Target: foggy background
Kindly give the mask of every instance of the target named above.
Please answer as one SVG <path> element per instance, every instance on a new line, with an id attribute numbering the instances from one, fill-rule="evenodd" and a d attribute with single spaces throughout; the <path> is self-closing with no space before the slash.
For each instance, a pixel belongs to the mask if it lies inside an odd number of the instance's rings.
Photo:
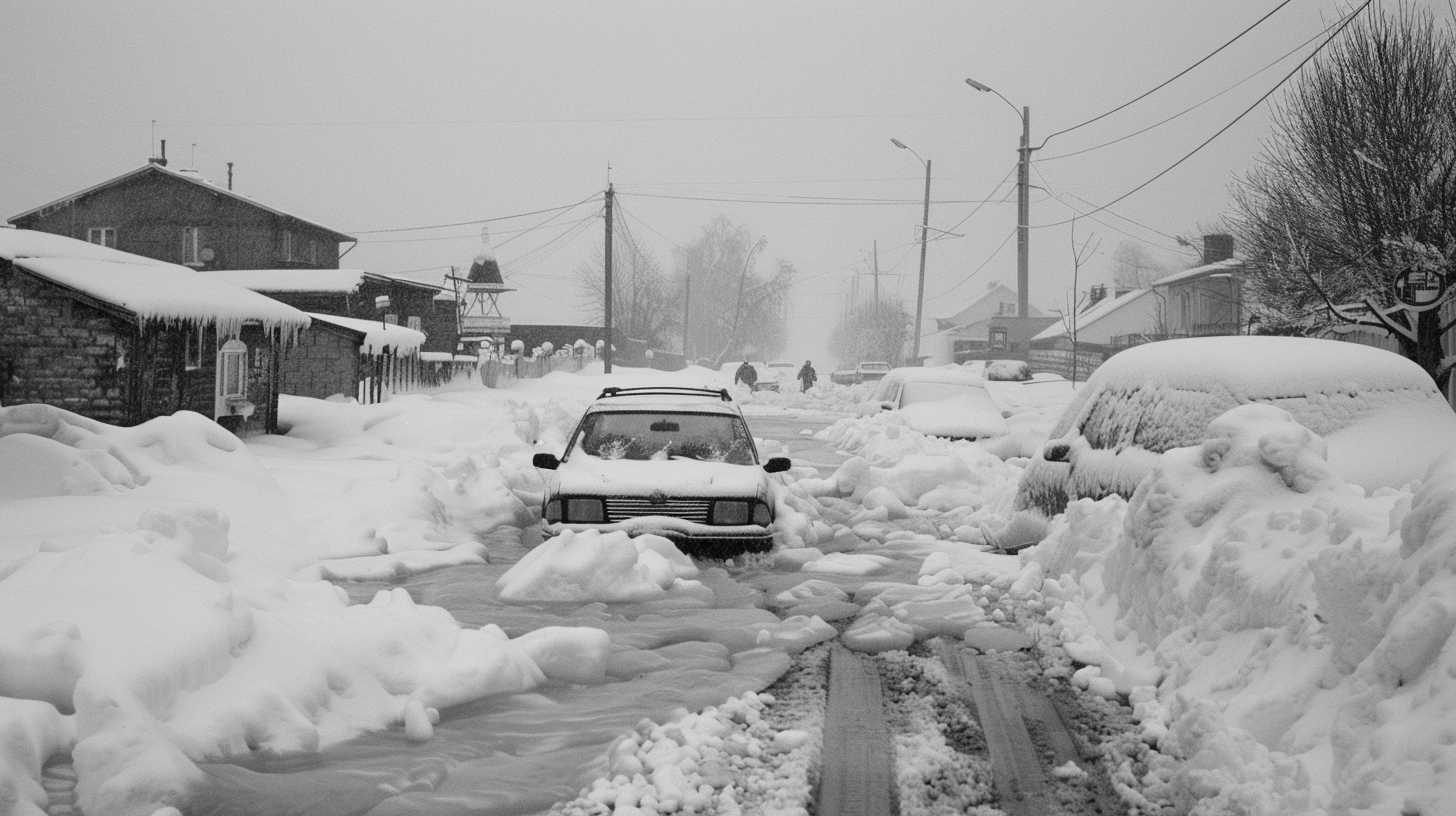
<path id="1" fill-rule="evenodd" d="M 457 2 L 7 3 L 0 129 L 0 212 L 5 218 L 138 167 L 166 138 L 171 168 L 195 168 L 220 184 L 233 161 L 236 191 L 362 239 L 340 265 L 438 282 L 451 265 L 465 270 L 481 245 L 478 222 L 595 199 L 572 210 L 490 222 L 492 240 L 512 292 L 500 302 L 515 323 L 586 321 L 576 270 L 601 255 L 600 195 L 610 178 L 618 194 L 618 217 L 671 276 L 674 244 L 690 243 L 719 214 L 768 240 L 755 269 L 768 275 L 780 259 L 796 267 L 787 358 L 831 361 L 825 338 L 847 305 L 855 275 L 861 300 L 870 297 L 870 250 L 878 242 L 882 295 L 914 308 L 924 167 L 895 137 L 933 163 L 930 225 L 962 236 L 932 234 L 927 256 L 925 319 L 953 314 L 996 280 L 1015 287 L 1015 165 L 1021 120 L 1003 100 L 965 85 L 971 76 L 1031 112 L 1032 144 L 1135 98 L 1202 58 L 1279 5 L 1276 0 L 1055 2 Z M 1048 311 L 1067 303 L 1072 264 L 1071 217 L 1124 194 L 1174 164 L 1275 86 L 1349 5 L 1325 0 L 1296 0 L 1200 67 L 1126 110 L 1053 138 L 1033 156 L 1030 303 Z M 1075 224 L 1078 243 L 1095 234 L 1101 250 L 1083 266 L 1079 288 L 1111 280 L 1108 262 L 1120 242 L 1133 242 L 1178 269 L 1197 259 L 1175 241 L 1219 228 L 1231 177 L 1247 170 L 1269 125 L 1265 104 L 1147 188 Z M 1186 114 L 1139 135 L 1123 138 L 1190 108 Z"/>

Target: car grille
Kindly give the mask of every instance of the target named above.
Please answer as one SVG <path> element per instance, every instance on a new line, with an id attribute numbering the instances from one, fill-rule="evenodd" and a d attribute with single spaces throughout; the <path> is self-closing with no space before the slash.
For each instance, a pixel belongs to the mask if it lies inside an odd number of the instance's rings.
<path id="1" fill-rule="evenodd" d="M 636 517 L 653 515 L 673 517 L 696 523 L 708 523 L 711 500 L 704 498 L 677 498 L 669 497 L 657 502 L 645 497 L 607 497 L 605 501 L 607 519 L 609 523 L 622 521 Z"/>

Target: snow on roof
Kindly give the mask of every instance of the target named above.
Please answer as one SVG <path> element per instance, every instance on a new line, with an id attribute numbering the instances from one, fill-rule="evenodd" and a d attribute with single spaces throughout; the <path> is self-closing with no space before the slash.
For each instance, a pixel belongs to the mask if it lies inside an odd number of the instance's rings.
<path id="1" fill-rule="evenodd" d="M 1232 392 L 1251 398 L 1327 391 L 1331 383 L 1347 383 L 1360 389 L 1434 387 L 1429 376 L 1418 364 L 1392 352 L 1363 344 L 1325 339 L 1276 336 L 1218 336 L 1174 339 L 1143 344 L 1118 353 L 1099 366 L 1093 376 L 1099 383 L 1116 382 L 1140 384 L 1153 380 L 1175 388 L 1203 389 L 1212 381 L 1226 384 Z"/>
<path id="2" fill-rule="evenodd" d="M 1119 296 L 1103 300 L 1080 314 L 1076 320 L 1079 332 L 1090 327 L 1100 320 L 1151 293 L 1152 288 L 1141 288 L 1128 291 Z M 1068 330 L 1061 320 L 1050 325 L 1032 337 L 1032 341 L 1050 339 L 1066 335 Z"/>
<path id="3" fill-rule="evenodd" d="M 202 186 L 214 193 L 226 196 L 283 217 L 290 218 L 329 233 L 342 241 L 358 241 L 354 237 L 323 225 L 318 222 L 267 205 L 225 187 L 220 187 L 208 180 L 195 170 L 175 170 L 150 162 L 140 167 L 14 216 L 8 220 L 12 224 L 27 217 L 57 209 L 85 196 L 149 172 L 154 172 Z"/>
<path id="4" fill-rule="evenodd" d="M 1243 267 L 1243 262 L 1236 259 L 1228 259 L 1203 265 L 1167 275 L 1153 282 L 1152 287 L 1166 286 L 1203 277 L 1209 277 L 1224 274 L 1239 270 Z"/>
<path id="5" fill-rule="evenodd" d="M 366 275 L 361 269 L 248 269 L 210 271 L 206 274 L 255 291 L 272 292 L 351 292 L 357 289 Z"/>
<path id="6" fill-rule="evenodd" d="M 358 332 L 364 335 L 360 350 L 367 354 L 379 354 L 387 347 L 397 354 L 409 356 L 417 353 L 427 338 L 423 332 L 394 324 L 389 324 L 376 320 L 370 320 L 318 313 L 308 313 L 313 319 Z"/>
<path id="7" fill-rule="evenodd" d="M 215 323 L 222 335 L 235 335 L 245 321 L 261 321 L 265 327 L 298 331 L 310 323 L 306 314 L 288 305 L 192 269 L 48 233 L 5 228 L 0 230 L 0 256 L 34 275 L 131 312 L 142 325 L 150 321 L 177 321 L 199 324 Z"/>

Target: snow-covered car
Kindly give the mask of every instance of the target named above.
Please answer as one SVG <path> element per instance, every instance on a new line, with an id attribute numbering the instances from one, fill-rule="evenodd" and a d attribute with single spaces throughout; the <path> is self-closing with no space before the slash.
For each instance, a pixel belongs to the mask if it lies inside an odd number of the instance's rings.
<path id="1" fill-rule="evenodd" d="M 1009 429 L 1000 406 L 988 391 L 982 378 L 955 366 L 936 368 L 904 367 L 892 369 L 879 382 L 869 402 L 860 408 L 862 414 L 883 411 L 896 411 L 911 428 L 923 434 L 961 440 L 981 440 L 1005 435 Z"/>
<path id="2" fill-rule="evenodd" d="M 763 552 L 772 549 L 775 515 L 774 484 L 768 475 L 789 470 L 791 461 L 777 456 L 762 463 L 745 419 L 726 389 L 654 386 L 604 389 L 584 413 L 561 456 L 539 452 L 533 459 L 534 466 L 551 472 L 541 510 L 548 535 L 568 530 L 626 531 L 630 534 L 652 533 L 669 538 L 686 554 L 707 558 L 727 558 L 747 552 Z"/>
<path id="3" fill-rule="evenodd" d="M 782 391 L 787 390 L 789 386 L 796 379 L 797 367 L 792 361 L 772 361 L 759 367 L 759 379 L 752 390 L 757 391 L 761 390 Z"/>
<path id="4" fill-rule="evenodd" d="M 1423 477 L 1433 460 L 1456 445 L 1456 415 L 1422 368 L 1398 354 L 1357 343 L 1309 338 L 1234 336 L 1167 340 L 1130 348 L 1105 361 L 1078 391 L 1021 477 L 1014 501 L 1015 511 L 1048 517 L 1063 511 L 1070 500 L 1118 495 L 1129 497 L 1165 451 L 1201 443 L 1209 422 L 1242 403 L 1269 403 L 1288 411 L 1297 422 L 1325 439 L 1329 466 L 1339 477 L 1372 490 L 1382 486 L 1398 487 Z"/>
<path id="5" fill-rule="evenodd" d="M 887 362 L 873 361 L 861 361 L 855 368 L 857 382 L 868 382 L 880 380 L 888 374 L 892 369 L 891 365 Z"/>

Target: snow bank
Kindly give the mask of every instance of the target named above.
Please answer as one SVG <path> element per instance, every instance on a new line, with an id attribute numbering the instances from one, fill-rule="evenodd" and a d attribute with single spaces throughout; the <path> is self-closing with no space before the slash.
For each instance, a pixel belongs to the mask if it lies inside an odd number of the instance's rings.
<path id="1" fill-rule="evenodd" d="M 699 582 L 688 580 L 698 575 L 698 568 L 671 541 L 660 536 L 647 534 L 631 537 L 623 532 L 604 533 L 590 530 L 581 532 L 565 531 L 532 549 L 497 581 L 499 597 L 507 602 L 617 602 L 650 600 L 674 592 L 706 591 Z"/>
<path id="2" fill-rule="evenodd" d="M 35 813 L 40 765 L 55 752 L 73 752 L 80 805 L 86 812 L 130 815 L 182 802 L 199 760 L 247 754 L 310 751 L 368 730 L 404 726 L 411 739 L 428 739 L 438 707 L 534 688 L 555 676 L 603 675 L 607 653 L 599 630 L 559 629 L 512 641 L 497 626 L 464 627 L 441 608 L 416 605 L 404 591 L 381 592 L 369 604 L 354 604 L 333 584 L 287 578 L 297 563 L 317 556 L 309 526 L 368 496 L 323 498 L 318 492 L 340 488 L 288 455 L 307 438 L 248 446 L 204 417 L 183 412 L 132 428 L 113 428 L 47 405 L 0 407 L 0 567 L 0 791 L 0 812 Z M 417 433 L 444 448 L 451 434 L 416 426 L 430 418 L 330 404 L 317 410 L 368 413 L 345 427 L 375 428 L 367 439 L 354 440 L 364 459 L 314 463 L 334 475 L 373 460 L 399 472 L 408 507 L 393 506 L 403 521 L 443 535 L 514 519 L 521 500 L 503 482 L 502 449 L 529 451 L 506 422 L 511 444 L 469 422 L 453 435 L 474 438 L 481 446 L 420 459 Z M 332 511 L 301 514 L 253 451 L 278 458 L 284 478 L 311 485 L 298 498 Z M 385 531 L 386 549 L 401 543 Z"/>
<path id="3" fill-rule="evenodd" d="M 1276 407 L 1250 404 L 1216 418 L 1201 445 L 1167 452 L 1127 503 L 1118 498 L 1073 502 L 1042 544 L 1022 552 L 1024 567 L 1045 576 L 1041 590 L 1052 632 L 1076 670 L 1072 680 L 1093 690 L 1130 695 L 1148 738 L 1181 763 L 1156 765 L 1140 783 L 1153 795 L 1213 812 L 1261 814 L 1443 812 L 1456 800 L 1456 778 L 1446 771 L 1456 763 L 1456 646 L 1456 458 L 1443 457 L 1414 494 L 1387 489 L 1371 495 L 1330 475 L 1323 440 Z"/>

